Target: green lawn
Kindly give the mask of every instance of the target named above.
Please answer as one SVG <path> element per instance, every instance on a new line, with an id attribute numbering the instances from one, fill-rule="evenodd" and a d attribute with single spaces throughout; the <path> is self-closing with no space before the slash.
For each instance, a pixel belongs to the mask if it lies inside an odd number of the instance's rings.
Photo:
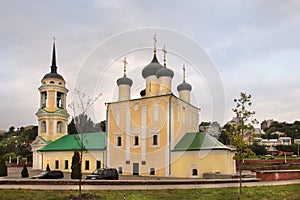
<path id="1" fill-rule="evenodd" d="M 199 189 L 177 190 L 143 190 L 121 191 L 84 191 L 84 193 L 93 194 L 99 197 L 93 199 L 105 199 L 109 200 L 111 199 L 116 200 L 118 199 L 123 200 L 125 195 L 126 200 L 168 199 L 173 200 L 195 200 L 193 199 L 210 200 L 219 199 L 226 200 L 237 199 L 238 188 L 216 188 L 212 189 Z M 293 200 L 300 199 L 300 195 L 299 191 L 300 187 L 300 184 L 292 184 L 294 185 L 274 186 L 250 187 L 244 187 L 242 197 L 241 199 L 248 200 L 248 199 L 255 200 Z M 37 199 L 48 200 L 65 200 L 70 199 L 70 195 L 77 195 L 77 191 L 56 191 L 33 190 L 17 189 L 19 190 L 7 189 L 8 190 L 0 189 L 0 200 L 33 200 Z"/>

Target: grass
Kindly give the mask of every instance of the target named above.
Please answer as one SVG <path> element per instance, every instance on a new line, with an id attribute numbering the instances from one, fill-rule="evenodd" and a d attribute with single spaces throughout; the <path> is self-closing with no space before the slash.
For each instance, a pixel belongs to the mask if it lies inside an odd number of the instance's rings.
<path id="1" fill-rule="evenodd" d="M 100 198 L 96 199 L 108 200 L 112 199 L 117 200 L 123 200 L 125 195 L 126 200 L 142 200 L 169 199 L 192 200 L 196 199 L 207 200 L 226 200 L 237 199 L 238 188 L 213 188 L 209 189 L 194 189 L 180 190 L 176 189 L 172 190 L 151 190 L 109 191 L 100 190 L 96 191 L 83 191 L 86 193 L 96 195 Z M 241 199 L 246 200 L 250 199 L 253 200 L 293 200 L 300 199 L 299 188 L 300 188 L 300 184 L 291 184 L 293 185 L 272 186 L 250 187 L 244 187 L 242 197 Z M 0 200 L 33 200 L 37 199 L 50 200 L 69 200 L 71 195 L 77 196 L 77 191 L 68 190 L 64 191 L 44 190 L 9 189 L 0 189 Z"/>

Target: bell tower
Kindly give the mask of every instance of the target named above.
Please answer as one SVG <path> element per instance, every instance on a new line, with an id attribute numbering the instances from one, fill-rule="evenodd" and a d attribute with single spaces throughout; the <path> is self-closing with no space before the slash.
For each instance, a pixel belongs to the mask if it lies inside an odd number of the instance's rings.
<path id="1" fill-rule="evenodd" d="M 41 81 L 41 86 L 38 88 L 40 93 L 40 103 L 38 111 L 36 115 L 38 118 L 38 136 L 42 137 L 45 141 L 53 141 L 67 134 L 67 124 L 69 115 L 66 108 L 66 100 L 68 89 L 65 87 L 66 83 L 64 79 L 61 75 L 57 73 L 56 58 L 56 50 L 55 48 L 56 42 L 54 37 L 52 56 L 52 60 L 51 71 L 44 76 Z"/>

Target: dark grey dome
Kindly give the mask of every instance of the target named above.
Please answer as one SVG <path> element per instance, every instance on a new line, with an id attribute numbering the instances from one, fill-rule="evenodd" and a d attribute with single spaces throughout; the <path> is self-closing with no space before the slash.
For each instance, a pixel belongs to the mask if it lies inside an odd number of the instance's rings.
<path id="1" fill-rule="evenodd" d="M 158 70 L 156 74 L 157 78 L 161 77 L 162 76 L 168 76 L 172 78 L 174 77 L 174 72 L 170 69 L 166 68 L 168 67 L 163 67 L 162 69 Z"/>
<path id="2" fill-rule="evenodd" d="M 177 87 L 177 91 L 187 90 L 190 91 L 192 90 L 192 86 L 188 83 L 187 84 L 184 80 L 184 82 L 178 85 Z"/>
<path id="3" fill-rule="evenodd" d="M 147 77 L 152 75 L 156 75 L 157 71 L 163 68 L 163 66 L 159 63 L 157 59 L 156 54 L 154 54 L 153 60 L 152 60 L 150 64 L 149 64 L 142 70 L 142 74 L 143 78 L 147 78 Z"/>
<path id="4" fill-rule="evenodd" d="M 126 76 L 122 76 L 124 77 L 118 79 L 117 82 L 118 87 L 119 85 L 123 84 L 127 85 L 132 86 L 133 82 L 130 78 L 127 78 Z"/>
<path id="5" fill-rule="evenodd" d="M 64 81 L 64 79 L 60 74 L 56 73 L 50 73 L 46 74 L 43 78 L 43 79 L 50 78 L 60 79 Z"/>

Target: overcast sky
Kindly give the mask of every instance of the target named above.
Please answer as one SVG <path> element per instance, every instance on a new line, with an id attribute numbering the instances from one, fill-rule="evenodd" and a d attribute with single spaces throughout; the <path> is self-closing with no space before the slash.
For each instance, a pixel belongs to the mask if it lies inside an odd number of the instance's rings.
<path id="1" fill-rule="evenodd" d="M 37 124 L 36 114 L 39 104 L 39 94 L 38 89 L 42 77 L 50 71 L 52 40 L 53 35 L 57 38 L 57 55 L 58 71 L 66 80 L 68 89 L 72 91 L 85 64 L 92 62 L 102 44 L 113 36 L 123 32 L 150 27 L 154 27 L 173 31 L 185 36 L 201 46 L 213 63 L 222 83 L 224 98 L 225 111 L 215 109 L 213 113 L 224 112 L 224 116 L 216 117 L 222 124 L 232 118 L 233 99 L 239 97 L 239 92 L 244 91 L 252 95 L 253 108 L 256 112 L 256 118 L 260 121 L 271 118 L 276 120 L 292 122 L 300 119 L 300 83 L 299 79 L 300 67 L 300 2 L 296 0 L 264 0 L 242 1 L 232 0 L 186 1 L 154 1 L 72 0 L 50 0 L 40 1 L 36 0 L 26 1 L 9 0 L 1 2 L 0 13 L 1 36 L 0 41 L 0 84 L 1 114 L 0 129 L 7 129 L 11 126 L 18 127 Z M 108 57 L 114 62 L 104 76 L 111 78 L 103 84 L 99 83 L 103 89 L 98 91 L 104 94 L 96 103 L 96 121 L 102 121 L 105 115 L 104 102 L 113 100 L 108 98 L 107 90 L 116 90 L 115 80 L 122 75 L 122 69 L 121 54 Z M 187 78 L 193 86 L 195 104 L 202 109 L 200 116 L 201 121 L 215 120 L 210 112 L 213 108 L 209 102 L 214 102 L 214 96 L 206 97 L 213 93 L 209 86 L 202 89 L 206 76 L 201 79 L 189 77 L 188 72 L 193 73 L 187 66 Z M 134 83 L 145 82 L 140 74 L 143 67 L 151 60 L 152 52 L 150 51 L 128 53 L 129 66 L 129 72 Z M 181 81 L 180 77 L 182 60 L 176 62 L 176 57 L 168 54 L 168 62 L 173 64 L 176 78 L 173 82 L 175 90 L 173 94 L 177 95 L 176 86 Z M 162 33 L 158 36 L 158 46 L 162 47 L 165 41 L 170 52 L 176 53 L 175 46 L 171 44 L 172 37 L 168 38 Z M 145 35 L 144 41 L 151 46 L 153 42 L 150 33 Z M 121 44 L 112 43 L 107 52 L 119 48 Z M 192 48 L 182 56 L 193 55 L 195 48 Z M 130 48 L 129 42 L 138 43 L 133 39 L 127 41 L 126 45 Z M 99 56 L 98 64 L 106 54 Z M 105 71 L 103 66 L 99 71 Z M 174 40 L 173 43 L 182 42 Z M 94 55 L 93 60 L 89 55 Z M 188 60 L 185 64 L 189 65 Z"/>

